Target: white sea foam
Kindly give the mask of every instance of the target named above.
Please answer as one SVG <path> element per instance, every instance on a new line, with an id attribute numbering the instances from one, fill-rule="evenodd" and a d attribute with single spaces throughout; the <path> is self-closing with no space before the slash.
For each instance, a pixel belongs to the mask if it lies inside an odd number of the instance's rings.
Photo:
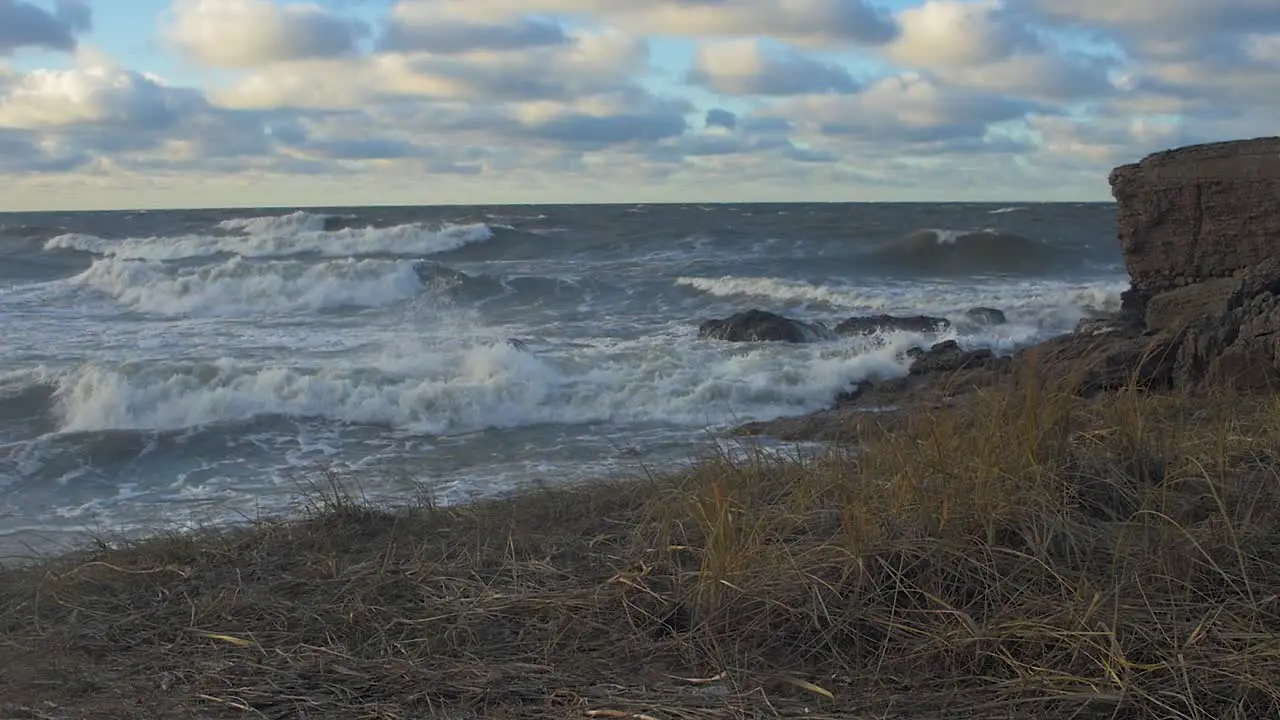
<path id="1" fill-rule="evenodd" d="M 1090 314 L 1113 312 L 1119 309 L 1120 295 L 1128 286 L 1127 280 L 1101 280 L 1085 283 L 1055 280 L 995 281 L 990 282 L 972 281 L 960 283 L 918 282 L 879 285 L 871 289 L 861 290 L 839 285 L 821 285 L 779 278 L 753 277 L 693 278 L 681 277 L 675 282 L 718 297 L 755 297 L 788 305 L 812 302 L 823 302 L 847 312 L 885 312 L 899 314 L 926 313 L 954 318 L 962 317 L 965 311 L 976 306 L 995 307 L 1006 312 L 1013 324 L 1026 326 L 1029 342 L 1045 332 L 1068 331 L 1082 318 Z M 1006 327 L 1002 332 L 1019 332 Z M 825 317 L 816 319 L 836 320 L 840 318 Z"/>
<path id="2" fill-rule="evenodd" d="M 73 286 L 103 292 L 121 305 L 135 311 L 168 316 L 234 316 L 266 312 L 313 311 L 345 307 L 382 307 L 413 297 L 422 290 L 421 281 L 410 260 L 339 259 L 314 264 L 291 261 L 257 261 L 234 257 L 222 262 L 194 267 L 176 267 L 155 261 L 98 258 L 89 269 L 68 281 Z"/>
<path id="3" fill-rule="evenodd" d="M 217 235 L 188 235 L 176 237 L 153 237 L 110 240 L 90 235 L 66 234 L 51 238 L 44 246 L 46 250 L 77 250 L 124 259 L 175 260 L 233 254 L 245 257 L 283 257 L 308 254 L 335 257 L 382 255 L 419 256 L 448 252 L 473 243 L 486 241 L 492 237 L 492 229 L 484 224 L 445 225 L 434 229 L 415 223 L 382 228 L 347 228 L 329 232 L 294 228 L 289 231 L 273 234 Z"/>
<path id="4" fill-rule="evenodd" d="M 768 298 L 785 304 L 822 303 L 845 308 L 880 308 L 883 304 L 883 299 L 873 294 L 860 292 L 850 288 L 836 287 L 780 278 L 765 277 L 725 276 L 718 278 L 681 277 L 675 280 L 677 285 L 686 286 L 715 297 L 732 297 L 736 296 Z"/>
<path id="5" fill-rule="evenodd" d="M 0 291 L 0 308 L 11 336 L 0 357 L 0 490 L 15 513 L 0 519 L 0 536 L 8 529 L 63 528 L 86 523 L 119 529 L 227 506 L 227 517 L 265 507 L 286 509 L 301 467 L 358 468 L 371 493 L 405 491 L 414 478 L 461 498 L 501 491 L 530 478 L 603 477 L 681 461 L 707 437 L 701 430 L 820 409 L 856 379 L 905 373 L 901 350 L 943 339 L 1005 351 L 1068 328 L 1084 313 L 1114 308 L 1126 283 L 1108 277 L 1081 283 L 995 278 L 922 283 L 870 277 L 854 254 L 842 255 L 850 265 L 819 270 L 849 279 L 820 284 L 769 276 L 755 264 L 731 267 L 733 256 L 777 256 L 784 276 L 791 234 L 738 246 L 700 234 L 581 250 L 570 257 L 521 252 L 515 261 L 470 254 L 459 268 L 480 278 L 474 291 L 435 293 L 412 273 L 412 261 L 505 233 L 495 222 L 524 225 L 526 218 L 490 217 L 488 225 L 409 224 L 393 228 L 337 229 L 318 212 L 232 219 L 198 235 L 121 239 L 65 234 L 46 247 L 95 252 L 93 267 L 73 278 Z M 696 339 L 697 320 L 754 305 L 825 323 L 874 312 L 944 314 L 956 324 L 942 335 L 891 334 L 874 338 L 842 338 L 810 345 L 718 343 Z M 606 290 L 532 300 L 533 290 L 487 304 L 489 279 L 501 277 L 520 288 L 542 286 L 512 276 L 558 277 L 567 273 L 586 275 Z M 993 327 L 964 320 L 964 310 L 977 305 L 999 307 L 1011 322 Z M 633 444 L 644 454 L 602 471 L 600 463 Z M 936 237 L 918 232 L 902 243 L 926 256 Z M 978 228 L 989 207 L 942 225 Z M 385 309 L 358 314 L 317 312 L 345 307 Z M 90 257 L 56 259 L 81 270 Z M 696 270 L 726 277 L 676 279 Z M 506 344 L 507 337 L 528 339 L 523 352 Z M 509 433 L 474 433 L 484 428 L 511 428 Z"/>
<path id="6" fill-rule="evenodd" d="M 582 348 L 540 357 L 499 342 L 442 343 L 429 340 L 401 340 L 379 355 L 320 366 L 251 364 L 227 358 L 205 363 L 87 364 L 67 372 L 57 380 L 57 409 L 61 432 L 121 429 L 170 430 L 268 416 L 284 416 L 386 426 L 419 433 L 448 434 L 551 423 L 626 422 L 667 422 L 701 427 L 820 409 L 839 390 L 862 378 L 898 375 L 906 370 L 900 355 L 907 341 L 878 349 L 835 344 L 825 346 L 722 348 L 684 338 L 668 337 Z"/>
<path id="7" fill-rule="evenodd" d="M 229 219 L 219 223 L 218 227 L 224 230 L 241 232 L 252 235 L 285 236 L 309 232 L 324 231 L 326 223 L 333 216 L 302 211 L 298 211 L 282 216 L 269 216 Z"/>

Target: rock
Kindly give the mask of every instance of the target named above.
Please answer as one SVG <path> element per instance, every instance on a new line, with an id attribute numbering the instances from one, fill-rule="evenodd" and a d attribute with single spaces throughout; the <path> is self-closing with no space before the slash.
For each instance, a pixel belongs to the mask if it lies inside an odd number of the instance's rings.
<path id="1" fill-rule="evenodd" d="M 819 323 L 807 323 L 764 311 L 754 309 L 734 314 L 728 318 L 707 320 L 699 326 L 698 337 L 734 342 L 778 341 L 794 343 L 803 343 L 834 338 L 829 328 Z"/>
<path id="2" fill-rule="evenodd" d="M 1154 296 L 1148 306 L 1152 332 L 1178 332 L 1181 339 L 1174 381 L 1180 386 L 1190 387 L 1208 384 L 1224 384 L 1240 389 L 1273 390 L 1280 387 L 1280 259 L 1275 258 L 1238 273 L 1234 277 L 1196 284 Z"/>
<path id="3" fill-rule="evenodd" d="M 855 383 L 848 389 L 839 393 L 836 397 L 836 401 L 837 405 L 851 403 L 856 401 L 869 390 L 873 387 L 873 383 L 868 380 L 862 380 Z"/>
<path id="4" fill-rule="evenodd" d="M 1280 136 L 1185 147 L 1150 155 L 1140 162 L 1116 168 L 1109 177 L 1113 194 L 1119 204 L 1118 231 L 1132 287 L 1124 294 L 1119 322 L 1142 330 L 1142 339 L 1131 332 L 1119 332 L 1105 358 L 1119 364 L 1125 357 L 1135 378 L 1151 375 L 1151 385 L 1190 389 L 1210 384 L 1225 384 L 1248 389 L 1270 389 L 1280 386 L 1280 176 Z M 1163 350 L 1165 357 L 1154 370 L 1148 360 L 1139 360 L 1139 348 L 1149 357 L 1152 350 Z"/>
<path id="5" fill-rule="evenodd" d="M 437 282 L 447 284 L 460 284 L 473 278 L 469 275 L 436 262 L 428 261 L 420 261 L 414 264 L 414 269 L 421 280 L 425 283 Z"/>
<path id="6" fill-rule="evenodd" d="M 1004 324 L 1008 321 L 1005 313 L 999 309 L 986 307 L 974 307 L 965 312 L 966 317 L 981 324 L 990 325 L 995 325 Z"/>
<path id="7" fill-rule="evenodd" d="M 1086 397 L 1102 392 L 1130 389 L 1170 389 L 1174 380 L 1179 340 L 1175 337 L 1130 336 L 1110 333 L 1098 336 L 1077 334 L 1060 336 L 1014 354 L 1014 367 L 1021 371 L 1029 370 L 1036 376 L 1055 382 L 1066 382 L 1069 390 Z"/>
<path id="8" fill-rule="evenodd" d="M 1081 319 L 1072 332 L 1077 335 L 1097 335 L 1120 332 L 1124 332 L 1124 326 L 1116 318 L 1108 317 L 1093 317 Z"/>
<path id="9" fill-rule="evenodd" d="M 910 375 L 921 375 L 937 373 L 954 373 L 962 370 L 997 366 L 1000 361 L 991 349 L 983 349 L 971 351 L 964 350 L 954 339 L 932 345 L 928 350 L 914 348 L 906 354 L 914 360 L 909 370 Z"/>
<path id="10" fill-rule="evenodd" d="M 922 315 L 904 316 L 896 316 L 885 314 L 851 317 L 837 324 L 834 329 L 837 334 L 846 335 L 870 335 L 888 332 L 904 332 L 935 333 L 951 328 L 951 323 L 947 319 Z"/>
<path id="11" fill-rule="evenodd" d="M 1119 207 L 1118 232 L 1131 282 L 1118 314 L 1081 320 L 1075 331 L 1020 351 L 1012 358 L 998 358 L 989 351 L 967 351 L 952 340 L 908 352 L 913 364 L 905 377 L 856 388 L 833 410 L 789 421 L 755 426 L 756 432 L 785 432 L 796 438 L 842 439 L 851 436 L 867 409 L 897 407 L 905 412 L 943 402 L 964 402 L 964 393 L 1026 373 L 1059 389 L 1085 396 L 1130 389 L 1195 391 L 1224 385 L 1250 392 L 1280 392 L 1280 141 L 1279 137 L 1186 147 L 1159 153 L 1113 171 L 1109 179 Z M 836 327 L 837 332 L 870 334 L 887 330 L 936 331 L 949 325 L 938 318 L 884 316 L 848 319 Z M 973 308 L 965 317 L 980 321 L 999 317 L 988 308 Z"/>
<path id="12" fill-rule="evenodd" d="M 1126 312 L 1141 314 L 1149 297 L 1171 289 L 1229 275 L 1273 257 L 1280 248 L 1280 136 L 1184 147 L 1150 155 L 1140 162 L 1116 168 L 1109 177 L 1112 193 L 1119 205 L 1118 232 L 1133 289 L 1125 296 Z"/>

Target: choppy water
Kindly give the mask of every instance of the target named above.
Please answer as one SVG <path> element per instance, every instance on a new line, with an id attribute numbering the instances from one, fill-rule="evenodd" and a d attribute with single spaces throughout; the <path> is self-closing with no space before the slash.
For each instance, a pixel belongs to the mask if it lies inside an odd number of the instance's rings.
<path id="1" fill-rule="evenodd" d="M 561 481 L 632 472 L 684 460 L 718 428 L 819 409 L 851 381 L 905 372 L 901 350 L 937 340 L 909 334 L 804 345 L 733 345 L 695 338 L 699 321 L 754 307 L 827 322 L 866 312 L 921 312 L 949 316 L 957 323 L 946 337 L 1004 350 L 1067 330 L 1086 312 L 1113 309 L 1126 282 L 1114 234 L 1112 205 L 826 205 L 586 206 L 0 214 L 0 547 L 93 527 L 120 530 L 235 518 L 284 509 L 298 491 L 299 470 L 322 465 L 355 472 L 373 497 L 427 490 L 446 503 L 505 491 L 527 480 Z M 966 325 L 961 313 L 977 304 L 1004 309 L 1012 322 L 995 328 Z"/>

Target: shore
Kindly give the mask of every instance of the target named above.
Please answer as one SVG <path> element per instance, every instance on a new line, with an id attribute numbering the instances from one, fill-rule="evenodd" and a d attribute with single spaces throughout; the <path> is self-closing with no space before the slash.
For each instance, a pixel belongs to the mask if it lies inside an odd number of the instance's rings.
<path id="1" fill-rule="evenodd" d="M 538 491 L 473 506 L 387 510 L 369 507 L 334 489 L 298 518 L 88 550 L 0 572 L 0 718 L 508 718 L 1259 717 L 1280 715 L 1280 498 L 1273 464 L 1280 455 L 1280 406 L 1258 396 L 1130 392 L 1084 400 L 1027 371 L 956 405 L 898 415 L 890 432 L 873 422 L 859 425 L 858 447 L 835 445 L 820 459 L 778 459 L 762 452 L 740 462 L 713 454 L 677 476 Z"/>
<path id="2" fill-rule="evenodd" d="M 360 503 L 334 478 L 299 517 L 91 549 L 0 571 L 0 718 L 75 720 L 82 718 L 636 718 L 1280 718 L 1280 380 L 1280 265 L 1274 247 L 1280 137 L 1174 149 L 1119 168 L 1109 178 L 1120 207 L 1119 236 L 1132 283 L 1118 317 L 1005 358 L 943 342 L 919 352 L 907 378 L 851 389 L 830 412 L 744 428 L 743 432 L 830 442 L 824 455 L 714 454 L 672 476 L 542 490 L 472 506 L 386 510 Z"/>

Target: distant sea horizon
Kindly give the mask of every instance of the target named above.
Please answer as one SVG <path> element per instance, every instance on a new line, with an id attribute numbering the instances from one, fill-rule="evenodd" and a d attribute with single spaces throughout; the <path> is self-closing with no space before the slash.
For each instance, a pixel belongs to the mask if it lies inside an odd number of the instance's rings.
<path id="1" fill-rule="evenodd" d="M 688 205 L 728 206 L 839 205 L 859 206 L 874 205 L 989 205 L 1001 207 L 1016 205 L 1116 205 L 1115 199 L 1083 200 L 1003 200 L 962 201 L 948 200 L 889 200 L 873 201 L 839 200 L 773 201 L 757 200 L 733 201 L 589 201 L 572 203 L 537 201 L 528 202 L 500 201 L 467 204 L 435 203 L 405 204 L 396 203 L 352 205 L 305 204 L 260 205 L 237 204 L 193 206 L 145 206 L 129 207 L 119 206 L 95 208 L 6 209 L 0 206 L 0 215 L 15 215 L 41 213 L 66 214 L 128 212 L 161 212 L 250 211 L 264 214 L 285 213 L 297 211 L 320 212 L 378 209 L 394 210 L 523 207 L 582 207 L 667 206 L 676 207 Z"/>

